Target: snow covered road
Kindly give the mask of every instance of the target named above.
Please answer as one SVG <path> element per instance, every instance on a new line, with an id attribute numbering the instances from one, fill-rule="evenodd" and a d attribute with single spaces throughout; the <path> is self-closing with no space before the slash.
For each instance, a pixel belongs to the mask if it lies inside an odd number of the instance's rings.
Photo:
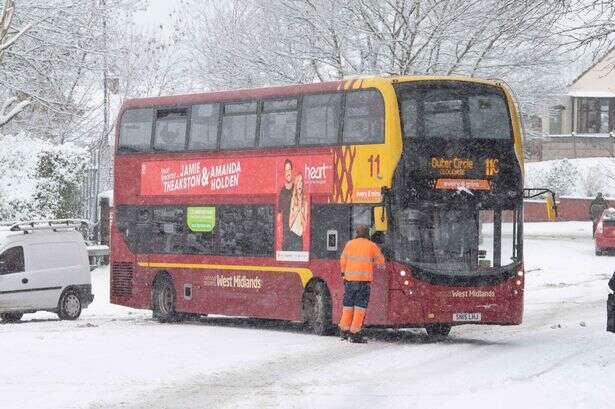
<path id="1" fill-rule="evenodd" d="M 454 328 L 448 341 L 430 342 L 421 330 L 390 331 L 370 330 L 373 341 L 366 345 L 345 344 L 332 337 L 320 337 L 302 333 L 298 325 L 258 320 L 214 318 L 172 325 L 151 321 L 151 313 L 108 305 L 108 270 L 94 271 L 95 302 L 77 322 L 58 321 L 54 314 L 42 313 L 25 316 L 22 324 L 0 325 L 0 408 L 290 408 L 367 408 L 390 407 L 435 408 L 610 408 L 615 400 L 615 334 L 605 333 L 606 282 L 615 268 L 615 258 L 594 256 L 589 223 L 526 224 L 525 256 L 526 268 L 526 306 L 523 325 L 512 327 L 463 326 Z"/>

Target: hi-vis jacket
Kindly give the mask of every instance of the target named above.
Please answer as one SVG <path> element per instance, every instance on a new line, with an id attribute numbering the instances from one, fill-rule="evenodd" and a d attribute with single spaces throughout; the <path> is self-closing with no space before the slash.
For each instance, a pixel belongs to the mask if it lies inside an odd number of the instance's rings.
<path id="1" fill-rule="evenodd" d="M 347 242 L 340 258 L 340 267 L 346 281 L 364 281 L 371 282 L 373 279 L 373 264 L 384 265 L 384 258 L 378 246 L 367 238 L 357 238 Z"/>

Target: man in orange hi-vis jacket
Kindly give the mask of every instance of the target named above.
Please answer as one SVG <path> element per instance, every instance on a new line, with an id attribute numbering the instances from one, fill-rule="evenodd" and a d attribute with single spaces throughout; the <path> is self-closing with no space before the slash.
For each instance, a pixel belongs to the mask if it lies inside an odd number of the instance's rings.
<path id="1" fill-rule="evenodd" d="M 374 265 L 384 266 L 384 258 L 378 246 L 369 239 L 369 228 L 365 225 L 356 225 L 357 238 L 347 242 L 340 258 L 340 263 L 345 291 L 343 301 L 343 310 L 339 325 L 342 340 L 350 338 L 350 342 L 363 343 L 367 342 L 361 333 L 370 295 L 370 285 L 373 279 L 373 271 Z"/>

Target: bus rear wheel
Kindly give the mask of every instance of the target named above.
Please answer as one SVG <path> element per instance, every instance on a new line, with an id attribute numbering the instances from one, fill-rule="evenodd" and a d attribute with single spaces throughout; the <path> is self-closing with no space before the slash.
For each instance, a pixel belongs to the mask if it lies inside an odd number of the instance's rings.
<path id="1" fill-rule="evenodd" d="M 167 276 L 163 276 L 155 281 L 152 300 L 153 308 L 153 317 L 160 322 L 176 322 L 181 320 L 181 314 L 177 313 L 176 308 L 176 292 L 174 284 L 171 278 Z"/>
<path id="2" fill-rule="evenodd" d="M 331 298 L 327 286 L 322 282 L 318 281 L 307 288 L 304 296 L 302 309 L 305 323 L 311 328 L 316 335 L 331 335 L 334 331 L 334 327 L 332 324 L 332 311 Z"/>
<path id="3" fill-rule="evenodd" d="M 451 330 L 451 326 L 450 325 L 442 324 L 433 324 L 425 326 L 425 328 L 429 337 L 444 337 L 448 336 Z"/>

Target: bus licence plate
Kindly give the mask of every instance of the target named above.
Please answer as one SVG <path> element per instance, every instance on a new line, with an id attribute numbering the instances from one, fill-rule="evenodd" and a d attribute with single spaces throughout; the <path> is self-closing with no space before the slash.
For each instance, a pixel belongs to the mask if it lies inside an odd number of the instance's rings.
<path id="1" fill-rule="evenodd" d="M 466 322 L 476 322 L 481 321 L 481 313 L 454 313 L 453 316 L 453 321 Z"/>

